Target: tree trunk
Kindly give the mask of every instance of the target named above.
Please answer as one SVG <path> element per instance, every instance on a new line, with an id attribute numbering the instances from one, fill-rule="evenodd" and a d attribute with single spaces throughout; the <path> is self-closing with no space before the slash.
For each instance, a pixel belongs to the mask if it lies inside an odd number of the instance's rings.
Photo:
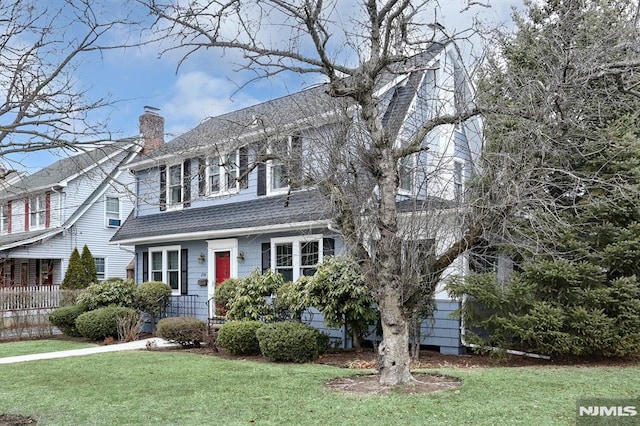
<path id="1" fill-rule="evenodd" d="M 382 385 L 393 386 L 408 383 L 412 381 L 412 377 L 410 373 L 409 330 L 408 323 L 402 314 L 400 295 L 395 292 L 391 292 L 379 299 L 383 335 L 383 339 L 378 349 L 378 367 L 380 374 L 380 382 Z"/>

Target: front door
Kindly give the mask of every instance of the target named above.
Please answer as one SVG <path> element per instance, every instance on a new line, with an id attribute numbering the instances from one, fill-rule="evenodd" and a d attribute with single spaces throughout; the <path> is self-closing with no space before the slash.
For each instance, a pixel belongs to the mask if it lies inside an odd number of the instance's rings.
<path id="1" fill-rule="evenodd" d="M 231 251 L 216 251 L 215 254 L 215 284 L 216 288 L 225 280 L 231 277 Z M 224 307 L 216 302 L 216 315 L 225 315 L 226 313 Z"/>

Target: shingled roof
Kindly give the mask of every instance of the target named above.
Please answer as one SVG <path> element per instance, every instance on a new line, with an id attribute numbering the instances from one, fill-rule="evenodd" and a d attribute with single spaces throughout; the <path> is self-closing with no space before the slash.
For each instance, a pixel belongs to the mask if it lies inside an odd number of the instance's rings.
<path id="1" fill-rule="evenodd" d="M 293 228 L 298 225 L 327 221 L 329 216 L 326 202 L 314 191 L 301 191 L 285 195 L 260 198 L 253 200 L 199 208 L 194 208 L 137 217 L 130 216 L 112 238 L 110 242 L 125 244 L 132 242 L 152 241 L 156 238 L 166 239 L 169 235 L 200 234 L 207 233 L 221 235 L 226 231 L 233 231 L 233 235 L 250 234 L 257 228 L 267 228 L 280 226 Z"/>
<path id="2" fill-rule="evenodd" d="M 190 155 L 205 147 L 215 144 L 232 144 L 234 149 L 251 141 L 252 134 L 255 139 L 263 138 L 265 131 L 276 129 L 282 130 L 293 127 L 297 130 L 322 124 L 322 117 L 327 117 L 340 108 L 346 108 L 354 104 L 353 100 L 346 98 L 336 98 L 328 95 L 328 84 L 321 84 L 317 86 L 208 119 L 189 131 L 173 139 L 147 155 L 137 164 L 132 164 L 132 168 L 136 169 L 141 165 L 147 166 L 150 161 L 158 161 L 162 158 L 182 153 Z M 378 89 L 382 89 L 399 75 L 410 75 L 408 84 L 402 87 L 398 94 L 392 111 L 386 113 L 386 123 L 391 133 L 395 138 L 411 102 L 414 97 L 425 66 L 437 56 L 444 48 L 443 43 L 433 43 L 427 50 L 394 67 L 404 72 L 390 70 L 383 74 L 377 84 Z"/>
<path id="3" fill-rule="evenodd" d="M 131 140 L 125 140 L 112 143 L 90 150 L 74 156 L 63 158 L 40 170 L 32 174 L 23 176 L 18 180 L 9 186 L 5 187 L 0 190 L 0 199 L 8 199 L 27 194 L 40 189 L 53 187 L 59 185 L 71 177 L 90 167 L 98 164 L 107 158 L 113 155 L 124 152 L 130 153 L 136 151 L 137 147 Z"/>

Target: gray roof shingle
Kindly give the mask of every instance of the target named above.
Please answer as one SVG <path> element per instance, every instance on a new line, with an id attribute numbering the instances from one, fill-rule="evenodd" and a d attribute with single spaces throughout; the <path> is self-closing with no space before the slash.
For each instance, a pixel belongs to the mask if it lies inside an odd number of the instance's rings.
<path id="1" fill-rule="evenodd" d="M 193 208 L 136 217 L 130 216 L 112 238 L 111 242 L 125 241 L 177 234 L 220 231 L 278 225 L 283 225 L 328 219 L 327 203 L 317 193 L 310 191 L 299 191 L 288 195 L 264 197 L 253 200 L 219 205 L 209 207 Z"/>
<path id="2" fill-rule="evenodd" d="M 106 157 L 124 149 L 131 145 L 131 149 L 126 152 L 132 152 L 135 148 L 132 141 L 117 141 L 82 153 L 71 157 L 63 158 L 40 170 L 32 174 L 24 176 L 17 182 L 0 190 L 0 199 L 6 199 L 30 193 L 34 189 L 58 185 L 66 179 L 80 172 L 90 166 L 98 163 Z"/>

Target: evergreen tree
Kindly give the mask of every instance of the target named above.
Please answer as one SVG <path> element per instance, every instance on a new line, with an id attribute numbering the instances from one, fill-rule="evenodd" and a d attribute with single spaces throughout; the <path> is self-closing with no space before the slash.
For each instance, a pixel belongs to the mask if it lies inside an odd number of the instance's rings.
<path id="1" fill-rule="evenodd" d="M 81 289 L 86 287 L 84 269 L 83 269 L 81 257 L 76 247 L 74 247 L 69 258 L 67 269 L 61 287 L 63 289 Z"/>
<path id="2" fill-rule="evenodd" d="M 84 273 L 84 281 L 86 284 L 83 288 L 93 283 L 97 283 L 97 273 L 96 268 L 95 261 L 92 254 L 87 245 L 84 245 L 81 256 L 81 260 L 82 266 Z"/>
<path id="3" fill-rule="evenodd" d="M 518 202 L 509 207 L 514 213 L 506 224 L 510 240 L 505 249 L 520 261 L 521 268 L 504 286 L 494 274 L 473 276 L 464 283 L 451 285 L 451 290 L 458 295 L 467 294 L 484 308 L 468 302 L 463 313 L 468 327 L 478 327 L 490 333 L 489 337 L 468 334 L 477 343 L 556 354 L 622 356 L 640 353 L 640 261 L 640 93 L 635 89 L 640 83 L 640 45 L 636 28 L 637 2 L 621 0 L 557 0 L 529 5 L 528 15 L 516 17 L 518 30 L 514 37 L 499 39 L 500 53 L 486 69 L 481 84 L 485 104 L 518 112 L 514 114 L 487 116 L 485 179 L 475 184 L 501 194 L 518 192 Z M 518 168 L 517 173 L 503 173 L 509 167 Z"/>

